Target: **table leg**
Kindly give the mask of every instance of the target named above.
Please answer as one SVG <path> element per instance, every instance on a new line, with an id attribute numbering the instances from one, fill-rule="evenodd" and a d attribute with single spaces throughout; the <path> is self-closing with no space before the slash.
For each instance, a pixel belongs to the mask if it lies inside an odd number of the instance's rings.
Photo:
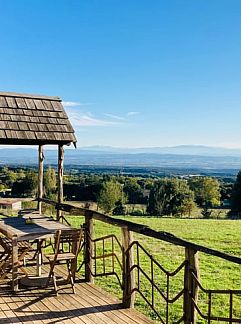
<path id="1" fill-rule="evenodd" d="M 18 246 L 17 237 L 13 237 L 12 240 L 12 287 L 13 291 L 18 291 Z"/>

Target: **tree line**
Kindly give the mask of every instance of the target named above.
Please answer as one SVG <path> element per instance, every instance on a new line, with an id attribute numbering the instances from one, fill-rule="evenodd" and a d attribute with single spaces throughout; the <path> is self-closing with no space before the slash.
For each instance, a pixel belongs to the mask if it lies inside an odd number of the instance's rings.
<path id="1" fill-rule="evenodd" d="M 110 214 L 126 214 L 126 204 L 139 204 L 147 206 L 146 213 L 150 215 L 161 216 L 167 215 L 174 216 L 191 215 L 194 209 L 198 207 L 202 209 L 203 216 L 207 218 L 210 217 L 210 209 L 217 207 L 226 200 L 231 201 L 231 209 L 230 216 L 234 217 L 235 214 L 241 213 L 241 202 L 239 198 L 241 195 L 241 173 L 238 174 L 236 182 L 232 184 L 213 177 L 201 176 L 196 176 L 184 178 L 178 177 L 163 178 L 147 177 L 145 178 L 133 176 L 98 174 L 82 174 L 67 172 L 64 178 L 64 195 L 66 200 L 87 201 L 92 201 L 97 203 L 99 208 L 103 211 Z M 2 168 L 0 171 L 0 191 L 10 187 L 12 197 L 33 197 L 36 195 L 37 181 L 37 173 L 35 169 L 14 169 Z M 48 167 L 44 173 L 44 197 L 51 199 L 56 199 L 56 172 L 54 168 Z"/>

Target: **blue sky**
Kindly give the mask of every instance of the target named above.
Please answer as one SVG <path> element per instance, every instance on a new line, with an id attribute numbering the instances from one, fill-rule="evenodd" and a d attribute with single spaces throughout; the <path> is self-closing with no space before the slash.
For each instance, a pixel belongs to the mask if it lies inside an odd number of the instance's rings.
<path id="1" fill-rule="evenodd" d="M 241 147 L 241 0 L 235 0 L 118 0 L 0 0 L 1 7 L 0 20 L 0 72 L 0 90 L 55 95 L 62 97 L 77 134 L 79 146 L 98 145 L 108 145 L 124 147 L 168 146 L 184 144 L 201 144 L 213 146 Z"/>

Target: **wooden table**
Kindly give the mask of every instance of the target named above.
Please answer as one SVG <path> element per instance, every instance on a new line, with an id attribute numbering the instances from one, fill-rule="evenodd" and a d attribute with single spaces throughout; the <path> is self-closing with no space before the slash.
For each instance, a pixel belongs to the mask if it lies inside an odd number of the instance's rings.
<path id="1" fill-rule="evenodd" d="M 27 214 L 22 217 L 14 217 L 4 218 L 0 220 L 0 232 L 12 240 L 12 289 L 17 292 L 18 288 L 18 242 L 23 241 L 35 240 L 39 240 L 51 237 L 58 230 L 67 230 L 72 228 L 67 225 L 61 223 L 49 217 L 33 213 L 31 214 Z M 26 224 L 26 219 L 32 218 L 32 224 Z M 41 263 L 37 257 L 37 263 L 39 267 Z"/>

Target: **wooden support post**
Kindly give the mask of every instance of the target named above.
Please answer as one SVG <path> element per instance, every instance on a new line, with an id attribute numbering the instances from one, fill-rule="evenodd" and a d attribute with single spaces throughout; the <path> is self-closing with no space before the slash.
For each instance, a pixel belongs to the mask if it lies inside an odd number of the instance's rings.
<path id="1" fill-rule="evenodd" d="M 38 198 L 39 199 L 43 198 L 43 166 L 44 160 L 43 145 L 39 145 L 38 164 Z M 40 215 L 42 212 L 42 202 L 41 202 L 38 200 L 38 209 Z"/>
<path id="2" fill-rule="evenodd" d="M 62 203 L 63 201 L 63 174 L 64 166 L 63 168 L 64 160 L 64 147 L 63 145 L 59 145 L 58 148 L 58 203 Z M 61 217 L 62 213 L 63 212 L 57 209 L 57 219 L 58 221 Z"/>
<path id="3" fill-rule="evenodd" d="M 132 291 L 135 287 L 135 280 L 134 271 L 132 268 L 134 265 L 134 259 L 133 248 L 129 249 L 130 246 L 133 241 L 133 232 L 129 231 L 130 230 L 126 227 L 122 227 L 123 255 L 123 297 L 122 301 L 125 308 L 133 308 L 134 306 L 135 296 L 135 292 Z"/>
<path id="4" fill-rule="evenodd" d="M 189 248 L 186 248 L 185 251 L 186 262 L 184 278 L 184 323 L 187 324 L 196 324 L 196 311 L 192 300 L 194 300 L 197 304 L 198 294 L 198 286 L 196 281 L 193 277 L 192 274 L 193 272 L 198 279 L 199 279 L 199 273 L 198 256 L 198 252 Z"/>
<path id="5" fill-rule="evenodd" d="M 93 262 L 92 258 L 93 254 L 93 241 L 92 243 L 93 237 L 93 219 L 91 214 L 86 216 L 85 217 L 85 279 L 87 282 L 94 283 L 93 270 Z"/>
<path id="6" fill-rule="evenodd" d="M 15 235 L 12 239 L 12 289 L 14 292 L 18 291 L 18 245 L 17 238 Z"/>

